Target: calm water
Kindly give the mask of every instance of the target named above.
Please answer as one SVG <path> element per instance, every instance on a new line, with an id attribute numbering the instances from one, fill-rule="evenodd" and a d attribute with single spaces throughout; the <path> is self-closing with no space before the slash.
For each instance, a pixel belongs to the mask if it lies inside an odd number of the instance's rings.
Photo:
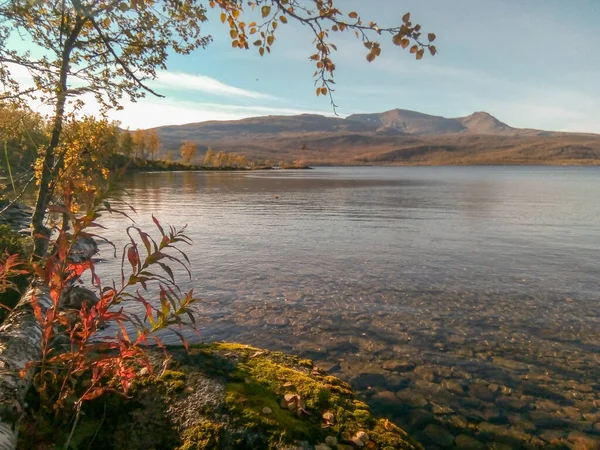
<path id="1" fill-rule="evenodd" d="M 309 171 L 138 174 L 126 181 L 130 202 L 137 210 L 136 221 L 149 231 L 151 213 L 172 225 L 186 225 L 195 245 L 187 250 L 194 272 L 190 282 L 180 273 L 183 287 L 193 286 L 204 299 L 200 307 L 201 340 L 232 340 L 299 353 L 315 359 L 322 367 L 352 382 L 372 405 L 418 435 L 427 448 L 462 446 L 473 437 L 482 443 L 503 442 L 509 449 L 530 446 L 569 448 L 584 439 L 597 440 L 600 429 L 600 272 L 600 168 L 494 167 L 455 167 L 433 168 L 397 168 L 319 168 Z M 100 271 L 106 275 L 117 275 L 118 265 L 104 246 Z M 111 216 L 109 238 L 121 243 L 126 220 Z"/>

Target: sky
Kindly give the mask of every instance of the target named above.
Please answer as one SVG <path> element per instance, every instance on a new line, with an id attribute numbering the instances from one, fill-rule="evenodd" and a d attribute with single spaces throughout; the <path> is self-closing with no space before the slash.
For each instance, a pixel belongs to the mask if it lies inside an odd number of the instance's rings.
<path id="1" fill-rule="evenodd" d="M 341 117 L 354 113 L 377 112 L 399 108 L 448 117 L 462 117 L 477 111 L 486 111 L 511 126 L 562 131 L 600 132 L 600 0 L 337 0 L 337 6 L 345 12 L 356 10 L 366 20 L 372 20 L 383 26 L 400 24 L 402 15 L 410 10 L 413 23 L 421 23 L 424 32 L 435 32 L 438 55 L 417 61 L 407 52 L 393 45 L 390 37 L 381 36 L 382 56 L 371 63 L 366 62 L 366 48 L 350 33 L 333 33 L 333 42 L 339 47 L 332 57 L 337 67 L 335 74 L 337 112 Z M 214 120 L 231 120 L 254 116 L 309 113 L 334 115 L 328 98 L 315 96 L 313 80 L 314 65 L 307 59 L 313 53 L 312 36 L 307 28 L 290 22 L 278 29 L 271 54 L 261 57 L 255 49 L 245 51 L 231 48 L 228 26 L 220 23 L 217 13 L 211 12 L 203 31 L 213 37 L 211 45 L 185 56 L 171 55 L 166 69 L 151 86 L 165 95 L 164 99 L 149 97 L 133 103 L 123 99 L 124 110 L 110 113 L 109 117 L 132 129 Z M 91 112 L 95 107 L 90 103 L 87 108 Z"/>

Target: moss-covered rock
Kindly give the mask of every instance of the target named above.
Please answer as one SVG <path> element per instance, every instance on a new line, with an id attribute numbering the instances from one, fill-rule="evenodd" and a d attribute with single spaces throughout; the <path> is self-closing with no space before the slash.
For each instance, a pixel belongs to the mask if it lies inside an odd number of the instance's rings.
<path id="1" fill-rule="evenodd" d="M 311 449 L 325 442 L 337 442 L 332 448 L 401 449 L 422 448 L 399 428 L 386 420 L 373 417 L 367 405 L 357 400 L 348 384 L 317 369 L 312 362 L 277 352 L 270 352 L 239 344 L 218 343 L 191 347 L 188 353 L 179 348 L 169 349 L 172 358 L 168 369 L 156 377 L 146 376 L 134 386 L 131 399 L 114 395 L 101 397 L 88 405 L 75 433 L 72 448 L 161 449 L 195 450 L 200 449 Z"/>

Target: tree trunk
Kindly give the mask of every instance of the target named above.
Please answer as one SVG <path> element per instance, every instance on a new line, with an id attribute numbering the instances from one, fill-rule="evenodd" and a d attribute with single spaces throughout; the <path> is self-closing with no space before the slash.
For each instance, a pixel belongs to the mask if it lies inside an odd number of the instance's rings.
<path id="1" fill-rule="evenodd" d="M 0 450 L 12 450 L 16 448 L 19 426 L 24 408 L 24 399 L 31 382 L 33 370 L 28 370 L 24 378 L 20 373 L 30 361 L 39 361 L 41 354 L 41 343 L 42 329 L 34 314 L 31 304 L 31 299 L 34 294 L 43 312 L 52 306 L 52 302 L 47 284 L 38 281 L 31 286 L 0 327 Z"/>
<path id="2" fill-rule="evenodd" d="M 65 103 L 66 103 L 66 73 L 64 79 L 57 97 L 57 101 L 51 139 L 49 144 L 45 150 L 39 189 L 34 211 L 32 218 L 32 223 L 34 243 L 33 259 L 40 259 L 46 254 L 49 236 L 43 225 L 44 217 L 51 195 L 50 185 L 55 161 L 54 154 L 59 143 L 63 120 Z M 62 73 L 66 71 L 66 65 L 61 71 L 61 81 L 63 77 Z"/>
<path id="3" fill-rule="evenodd" d="M 52 192 L 51 188 L 52 176 L 55 171 L 55 152 L 60 142 L 68 87 L 67 82 L 69 70 L 71 53 L 80 31 L 87 20 L 86 18 L 78 17 L 71 32 L 64 45 L 61 60 L 60 76 L 57 88 L 57 97 L 51 138 L 50 142 L 45 151 L 43 158 L 42 172 L 38 194 L 32 218 L 32 232 L 34 240 L 34 248 L 32 257 L 34 260 L 44 257 L 47 251 L 49 234 L 43 224 L 46 209 L 51 198 Z"/>

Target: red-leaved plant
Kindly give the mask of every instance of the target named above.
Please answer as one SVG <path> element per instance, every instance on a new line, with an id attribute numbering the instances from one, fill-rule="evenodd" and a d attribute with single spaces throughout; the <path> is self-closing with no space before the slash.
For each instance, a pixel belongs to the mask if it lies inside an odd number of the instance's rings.
<path id="1" fill-rule="evenodd" d="M 184 234 L 185 228 L 177 229 L 171 226 L 166 231 L 157 219 L 152 217 L 161 239 L 156 240 L 135 225 L 130 225 L 126 231 L 129 240 L 122 252 L 120 284 L 113 280 L 110 286 L 103 286 L 90 258 L 77 258 L 77 243 L 87 239 L 99 239 L 114 245 L 90 230 L 104 228 L 97 220 L 106 212 L 128 215 L 123 210 L 114 208 L 92 190 L 77 194 L 78 206 L 85 205 L 85 213 L 75 214 L 72 189 L 65 190 L 64 206 L 52 206 L 49 212 L 63 214 L 63 226 L 53 228 L 54 234 L 50 255 L 42 261 L 33 264 L 34 273 L 48 285 L 52 303 L 47 309 L 42 308 L 38 298 L 32 297 L 33 311 L 42 328 L 42 353 L 40 361 L 31 362 L 27 368 L 35 367 L 34 385 L 46 405 L 52 405 L 56 414 L 72 404 L 76 412 L 74 430 L 83 403 L 98 397 L 108 391 L 115 391 L 126 395 L 133 381 L 140 376 L 140 367 L 152 370 L 147 351 L 148 347 L 154 344 L 166 350 L 157 333 L 166 328 L 178 335 L 186 349 L 187 341 L 179 329 L 186 326 L 195 329 L 195 322 L 191 307 L 198 300 L 193 295 L 193 289 L 183 294 L 177 286 L 170 263 L 182 266 L 190 276 L 189 260 L 176 244 L 192 245 L 190 239 Z M 83 302 L 78 310 L 65 309 L 62 303 L 66 291 L 88 271 L 91 275 L 92 283 L 99 293 L 97 303 L 90 304 Z M 135 302 L 143 305 L 144 315 L 137 315 L 127 307 Z M 57 348 L 56 341 L 59 336 L 67 337 L 62 349 Z M 156 292 L 157 299 L 150 297 L 152 291 Z M 108 327 L 112 332 L 99 333 Z M 71 226 L 65 226 L 65 218 Z"/>
<path id="2" fill-rule="evenodd" d="M 0 294 L 12 290 L 18 290 L 17 285 L 11 280 L 15 277 L 22 275 L 26 275 L 30 272 L 25 268 L 25 263 L 19 254 L 12 254 L 5 250 L 5 254 L 0 255 Z M 11 308 L 0 301 L 0 308 L 10 310 Z"/>

